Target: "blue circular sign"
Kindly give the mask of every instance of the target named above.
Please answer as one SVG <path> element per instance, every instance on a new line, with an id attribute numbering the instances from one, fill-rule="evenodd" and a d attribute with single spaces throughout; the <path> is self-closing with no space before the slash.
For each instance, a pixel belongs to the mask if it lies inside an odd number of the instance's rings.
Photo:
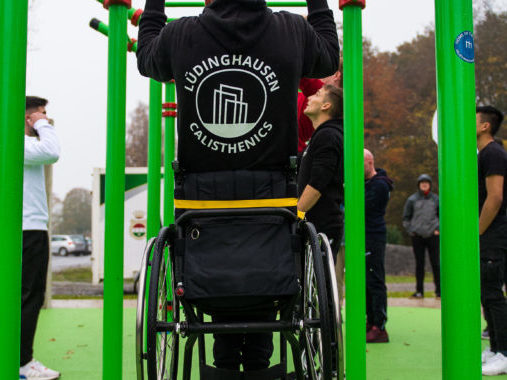
<path id="1" fill-rule="evenodd" d="M 468 31 L 463 31 L 465 32 L 460 33 L 455 40 L 454 47 L 455 51 L 459 58 L 466 62 L 470 63 L 474 63 L 474 41 L 472 32 Z"/>

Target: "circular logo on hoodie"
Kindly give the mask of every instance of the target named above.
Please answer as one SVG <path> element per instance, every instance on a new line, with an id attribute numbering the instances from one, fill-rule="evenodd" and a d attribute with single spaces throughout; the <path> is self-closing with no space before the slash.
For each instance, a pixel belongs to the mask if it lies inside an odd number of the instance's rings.
<path id="1" fill-rule="evenodd" d="M 236 138 L 244 135 L 251 131 L 260 121 L 265 111 L 267 100 L 267 91 L 265 85 L 258 76 L 251 72 L 241 69 L 224 69 L 210 74 L 201 81 L 196 92 L 196 108 L 198 117 L 204 128 L 216 136 L 224 138 Z"/>

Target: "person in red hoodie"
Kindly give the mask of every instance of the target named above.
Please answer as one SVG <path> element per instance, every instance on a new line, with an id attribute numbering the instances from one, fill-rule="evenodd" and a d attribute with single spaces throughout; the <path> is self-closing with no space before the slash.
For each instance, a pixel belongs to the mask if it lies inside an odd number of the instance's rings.
<path id="1" fill-rule="evenodd" d="M 307 145 L 307 143 L 313 134 L 314 128 L 311 121 L 304 113 L 304 111 L 307 106 L 309 97 L 315 94 L 323 85 L 328 84 L 342 89 L 342 76 L 341 71 L 342 63 L 340 59 L 340 66 L 337 72 L 330 76 L 322 79 L 302 78 L 299 83 L 299 89 L 302 91 L 298 93 L 297 106 L 298 136 L 298 158 L 300 158 Z"/>

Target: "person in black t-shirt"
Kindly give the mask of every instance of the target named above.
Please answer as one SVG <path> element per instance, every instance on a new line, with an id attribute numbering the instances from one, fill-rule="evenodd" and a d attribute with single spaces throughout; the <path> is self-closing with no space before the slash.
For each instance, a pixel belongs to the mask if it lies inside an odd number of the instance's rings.
<path id="1" fill-rule="evenodd" d="M 503 120 L 503 114 L 492 106 L 476 107 L 477 144 L 479 151 L 478 158 L 479 204 L 480 215 L 479 220 L 481 279 L 481 301 L 484 311 L 484 315 L 489 327 L 490 345 L 482 354 L 482 375 L 495 375 L 507 373 L 507 302 L 502 290 L 504 278 L 505 262 L 507 258 L 507 188 L 505 181 L 507 174 L 507 154 L 503 148 L 493 140 Z"/>
<path id="2" fill-rule="evenodd" d="M 330 240 L 332 250 L 335 261 L 341 240 L 343 228 L 343 214 L 340 207 L 344 197 L 343 186 L 343 125 L 342 121 L 343 109 L 343 99 L 342 90 L 330 85 L 325 85 L 313 95 L 308 98 L 308 104 L 304 112 L 308 116 L 316 130 L 303 154 L 298 175 L 298 192 L 299 198 L 297 206 L 299 211 L 306 213 L 306 219 L 315 225 L 317 232 L 324 232 Z"/>

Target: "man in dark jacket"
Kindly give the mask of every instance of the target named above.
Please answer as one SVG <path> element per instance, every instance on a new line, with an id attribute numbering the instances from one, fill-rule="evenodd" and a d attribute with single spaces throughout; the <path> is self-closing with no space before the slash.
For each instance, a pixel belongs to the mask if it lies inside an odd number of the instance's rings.
<path id="1" fill-rule="evenodd" d="M 309 97 L 305 113 L 312 122 L 315 130 L 309 144 L 303 153 L 300 169 L 298 175 L 298 210 L 306 213 L 306 219 L 315 225 L 317 232 L 324 232 L 330 240 L 332 250 L 335 261 L 341 240 L 343 228 L 343 216 L 340 206 L 343 202 L 343 128 L 342 124 L 343 106 L 342 90 L 330 85 L 325 85 L 314 95 Z"/>
<path id="2" fill-rule="evenodd" d="M 367 343 L 384 343 L 390 341 L 385 327 L 387 319 L 387 289 L 385 283 L 385 261 L 386 231 L 385 214 L 387 205 L 393 186 L 392 180 L 388 178 L 385 170 L 375 167 L 373 154 L 365 148 L 364 153 L 365 181 L 365 199 L 366 275 L 366 301 L 367 323 Z"/>
<path id="3" fill-rule="evenodd" d="M 182 189 L 192 187 L 186 180 L 191 177 L 202 183 L 200 174 L 218 173 L 224 181 L 210 190 L 215 200 L 224 193 L 219 187 L 236 190 L 235 185 L 254 183 L 256 173 L 276 173 L 271 178 L 286 171 L 292 156 L 297 157 L 297 88 L 301 77 L 326 77 L 337 71 L 339 63 L 339 47 L 333 15 L 325 0 L 308 0 L 308 22 L 301 16 L 285 12 L 272 12 L 263 0 L 216 0 L 207 6 L 199 16 L 182 18 L 166 25 L 167 17 L 164 13 L 165 0 L 147 0 L 140 26 L 137 56 L 140 73 L 162 82 L 175 79 L 178 102 L 178 159 L 181 171 L 186 173 Z M 246 337 L 230 337 L 218 334 L 215 338 L 215 366 L 235 370 L 242 364 L 246 372 L 268 367 L 273 348 L 270 334 L 250 334 Z M 275 186 L 267 185 L 267 191 L 253 187 L 234 192 L 234 199 L 259 199 L 264 194 L 275 194 Z M 239 171 L 251 173 L 252 181 L 234 182 L 233 177 Z M 204 199 L 190 197 L 183 191 L 180 199 Z M 296 195 L 277 194 L 278 199 Z M 269 312 L 265 318 L 273 318 Z M 214 186 L 212 181 L 206 185 Z"/>
<path id="4" fill-rule="evenodd" d="M 419 175 L 417 182 L 418 191 L 410 196 L 407 200 L 405 204 L 403 216 L 403 226 L 412 238 L 413 249 L 416 262 L 416 291 L 411 298 L 424 298 L 425 259 L 425 250 L 428 249 L 433 275 L 435 286 L 435 297 L 440 298 L 440 269 L 439 246 L 439 198 L 435 193 L 431 192 L 432 180 L 430 176 L 426 174 Z"/>

